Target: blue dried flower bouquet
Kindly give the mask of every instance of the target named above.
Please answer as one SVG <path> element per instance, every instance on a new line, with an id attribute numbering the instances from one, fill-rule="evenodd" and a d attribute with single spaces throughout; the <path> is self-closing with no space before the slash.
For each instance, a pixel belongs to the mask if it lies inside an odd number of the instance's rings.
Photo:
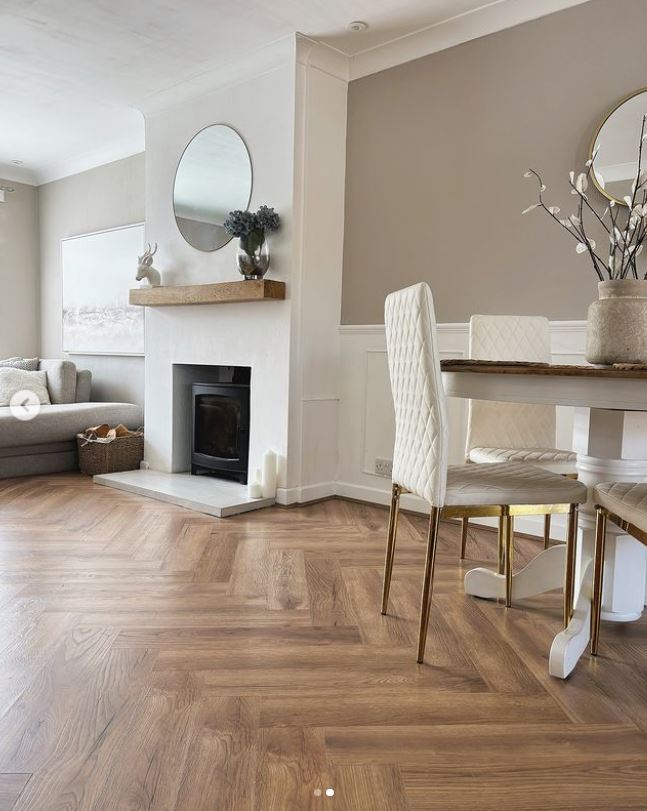
<path id="1" fill-rule="evenodd" d="M 256 212 L 237 210 L 230 212 L 224 223 L 224 228 L 231 236 L 239 238 L 239 244 L 237 254 L 237 264 L 239 271 L 247 280 L 263 278 L 270 265 L 270 259 L 267 234 L 278 230 L 280 226 L 280 218 L 273 208 L 263 205 Z"/>

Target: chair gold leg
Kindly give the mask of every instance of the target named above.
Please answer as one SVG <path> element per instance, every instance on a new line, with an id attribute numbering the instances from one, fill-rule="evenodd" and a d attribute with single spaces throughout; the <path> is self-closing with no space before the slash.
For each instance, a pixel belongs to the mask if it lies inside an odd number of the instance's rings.
<path id="1" fill-rule="evenodd" d="M 546 514 L 544 517 L 544 549 L 548 549 L 550 545 L 551 518 L 551 514 Z"/>
<path id="2" fill-rule="evenodd" d="M 401 490 L 399 485 L 393 484 L 389 519 L 385 560 L 381 611 L 382 615 L 387 613 L 391 579 L 393 566 L 399 509 L 399 502 Z"/>
<path id="3" fill-rule="evenodd" d="M 575 571 L 577 545 L 578 505 L 571 505 L 568 518 L 567 541 L 566 562 L 563 601 L 564 599 L 564 629 L 568 626 L 572 617 L 574 597 Z"/>
<path id="4" fill-rule="evenodd" d="M 498 532 L 498 551 L 497 572 L 501 575 L 505 573 L 505 549 L 504 526 L 504 519 L 502 515 L 499 519 Z"/>
<path id="5" fill-rule="evenodd" d="M 427 554 L 426 559 L 422 593 L 419 637 L 417 662 L 422 664 L 424 657 L 433 589 L 433 580 L 440 513 L 440 508 L 432 507 L 429 525 Z"/>
<path id="6" fill-rule="evenodd" d="M 596 528 L 595 557 L 594 568 L 592 613 L 591 620 L 591 655 L 597 655 L 599 642 L 603 584 L 604 562 L 606 535 L 606 515 L 599 507 L 597 511 Z"/>
<path id="7" fill-rule="evenodd" d="M 506 607 L 511 607 L 512 603 L 513 548 L 514 532 L 514 518 L 510 515 L 507 506 L 502 517 L 505 554 L 505 560 L 506 594 Z"/>
<path id="8" fill-rule="evenodd" d="M 462 519 L 461 536 L 461 547 L 460 558 L 461 560 L 465 559 L 466 546 L 468 537 L 469 518 L 465 517 Z"/>

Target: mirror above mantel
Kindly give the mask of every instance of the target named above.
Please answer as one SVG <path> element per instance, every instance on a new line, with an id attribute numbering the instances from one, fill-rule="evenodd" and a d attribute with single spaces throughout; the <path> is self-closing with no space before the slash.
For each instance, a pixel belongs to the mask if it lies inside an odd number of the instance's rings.
<path id="1" fill-rule="evenodd" d="M 244 141 L 237 131 L 228 125 L 216 124 L 204 128 L 194 136 L 184 150 L 177 167 L 173 191 L 173 209 L 178 228 L 184 239 L 197 250 L 208 252 L 215 251 L 229 242 L 232 237 L 225 231 L 223 224 L 230 211 L 237 209 L 247 210 L 251 198 L 252 182 L 252 167 L 250 155 Z"/>
<path id="2" fill-rule="evenodd" d="M 637 175 L 639 149 L 643 119 L 647 112 L 647 88 L 643 88 L 623 98 L 607 115 L 595 133 L 591 147 L 591 156 L 596 155 L 593 166 L 592 179 L 597 187 L 605 197 L 625 206 L 624 198 L 632 193 L 632 185 Z"/>

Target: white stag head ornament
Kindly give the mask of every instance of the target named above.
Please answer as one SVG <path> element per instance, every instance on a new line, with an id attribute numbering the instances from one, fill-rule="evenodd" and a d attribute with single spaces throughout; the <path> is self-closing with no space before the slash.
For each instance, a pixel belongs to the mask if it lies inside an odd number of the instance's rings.
<path id="1" fill-rule="evenodd" d="M 136 280 L 141 281 L 146 278 L 151 286 L 161 286 L 161 277 L 159 272 L 153 266 L 153 257 L 157 251 L 158 246 L 156 242 L 153 250 L 148 242 L 146 251 L 143 255 L 138 257 L 138 263 Z"/>

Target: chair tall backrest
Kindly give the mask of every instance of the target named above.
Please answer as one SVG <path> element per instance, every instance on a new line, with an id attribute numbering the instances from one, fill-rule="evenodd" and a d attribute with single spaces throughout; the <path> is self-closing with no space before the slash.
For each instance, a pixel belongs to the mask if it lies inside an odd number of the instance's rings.
<path id="1" fill-rule="evenodd" d="M 393 460 L 393 482 L 424 499 L 433 506 L 443 507 L 445 497 L 448 457 L 448 425 L 437 343 L 434 305 L 431 290 L 427 284 L 421 283 L 390 294 L 385 301 L 385 327 L 389 368 L 395 413 L 395 440 Z"/>
<path id="2" fill-rule="evenodd" d="M 505 403 L 471 400 L 469 404 L 466 449 L 467 459 L 472 448 L 551 448 L 555 446 L 556 424 L 555 406 L 546 405 Z M 551 362 L 550 326 L 547 318 L 533 316 L 503 316 L 473 315 L 470 321 L 469 354 L 470 359 L 539 362 Z"/>

